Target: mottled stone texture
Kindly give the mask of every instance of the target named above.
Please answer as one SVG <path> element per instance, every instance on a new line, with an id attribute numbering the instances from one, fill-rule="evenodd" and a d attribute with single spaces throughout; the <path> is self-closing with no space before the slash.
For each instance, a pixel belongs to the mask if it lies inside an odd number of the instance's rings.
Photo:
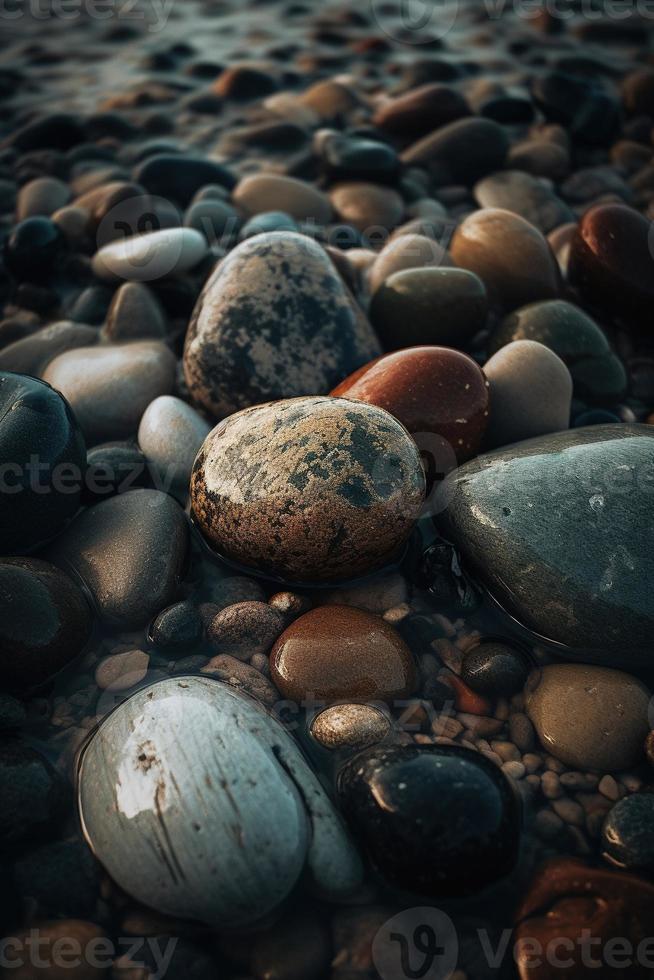
<path id="1" fill-rule="evenodd" d="M 362 311 L 357 307 L 323 248 L 307 237 L 290 232 L 269 232 L 245 241 L 215 268 L 198 301 L 187 334 L 184 356 L 185 377 L 193 399 L 216 417 L 222 417 L 248 406 L 275 399 L 310 394 L 323 394 L 354 370 L 382 352 L 376 337 Z"/>
<path id="2" fill-rule="evenodd" d="M 206 539 L 221 554 L 244 565 L 291 580 L 304 582 L 345 580 L 379 568 L 394 556 L 410 532 L 424 498 L 424 477 L 418 449 L 402 425 L 381 408 L 345 399 L 308 397 L 261 405 L 245 410 L 220 423 L 208 437 L 197 457 L 190 484 L 193 513 Z"/>

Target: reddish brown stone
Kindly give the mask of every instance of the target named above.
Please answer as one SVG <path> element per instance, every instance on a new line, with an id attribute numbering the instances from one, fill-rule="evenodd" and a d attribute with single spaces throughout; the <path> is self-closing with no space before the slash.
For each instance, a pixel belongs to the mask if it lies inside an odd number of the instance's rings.
<path id="1" fill-rule="evenodd" d="M 654 916 L 654 884 L 631 875 L 592 867 L 577 859 L 554 858 L 543 865 L 536 874 L 516 916 L 515 953 L 519 977 L 523 980 L 551 980 L 554 976 L 566 980 L 581 980 L 592 977 L 615 980 L 650 980 L 654 969 L 654 943 L 651 939 Z M 624 948 L 629 943 L 631 954 Z"/>
<path id="2" fill-rule="evenodd" d="M 621 319 L 645 326 L 650 325 L 652 306 L 654 299 L 654 266 L 652 224 L 636 210 L 621 204 L 606 204 L 593 207 L 585 213 L 571 242 L 568 270 L 570 283 L 576 287 L 586 302 Z"/>
<path id="3" fill-rule="evenodd" d="M 404 697 L 415 688 L 416 676 L 412 654 L 398 633 L 380 617 L 353 607 L 341 606 L 321 606 L 307 613 L 292 624 L 276 642 L 271 653 L 271 678 L 284 696 L 298 702 L 311 698 L 323 702 L 335 702 L 343 700 L 391 700 Z"/>
<path id="4" fill-rule="evenodd" d="M 440 83 L 429 83 L 409 91 L 380 105 L 373 118 L 373 124 L 386 132 L 398 137 L 415 138 L 425 135 L 446 124 L 470 114 L 470 109 L 462 95 L 452 88 Z"/>
<path id="5" fill-rule="evenodd" d="M 413 434 L 434 433 L 446 440 L 460 464 L 477 454 L 487 425 L 489 400 L 488 384 L 480 367 L 468 355 L 450 348 L 423 346 L 396 351 L 374 360 L 349 376 L 332 391 L 332 396 L 342 396 L 376 405 L 386 410 L 396 418 Z"/>

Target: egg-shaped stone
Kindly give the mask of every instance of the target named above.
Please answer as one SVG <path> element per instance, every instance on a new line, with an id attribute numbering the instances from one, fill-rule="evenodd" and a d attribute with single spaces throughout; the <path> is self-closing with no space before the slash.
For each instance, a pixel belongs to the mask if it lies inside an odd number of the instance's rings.
<path id="1" fill-rule="evenodd" d="M 290 232 L 269 232 L 252 237 L 239 245 L 216 267 L 197 302 L 187 334 L 184 355 L 184 374 L 192 398 L 214 417 L 222 417 L 243 408 L 273 399 L 312 394 L 325 394 L 342 378 L 381 352 L 379 342 L 365 316 L 348 291 L 325 250 L 308 237 Z"/>
<path id="2" fill-rule="evenodd" d="M 78 805 L 84 834 L 95 854 L 117 885 L 133 898 L 165 914 L 199 921 L 223 930 L 254 923 L 271 912 L 291 893 L 306 865 L 317 888 L 330 899 L 341 898 L 360 885 L 361 863 L 333 806 L 287 732 L 254 701 L 213 679 L 202 677 L 169 678 L 138 692 L 107 717 L 85 747 L 78 771 Z"/>
<path id="3" fill-rule="evenodd" d="M 360 750 L 387 737 L 392 729 L 392 724 L 388 716 L 379 707 L 357 702 L 332 705 L 324 709 L 314 719 L 310 728 L 311 736 L 324 748 L 333 751 L 351 749 Z"/>
<path id="4" fill-rule="evenodd" d="M 255 406 L 225 419 L 207 437 L 196 459 L 191 479 L 191 502 L 195 519 L 208 543 L 224 557 L 267 574 L 297 582 L 343 581 L 376 570 L 396 557 L 414 525 L 424 499 L 425 479 L 417 447 L 402 424 L 381 408 L 346 399 L 308 396 Z"/>
<path id="5" fill-rule="evenodd" d="M 299 702 L 312 699 L 328 702 L 351 700 L 391 701 L 405 697 L 415 688 L 416 670 L 411 652 L 399 633 L 379 616 L 351 606 L 328 605 L 313 609 L 300 617 L 285 630 L 276 642 L 271 652 L 271 679 L 286 698 Z"/>

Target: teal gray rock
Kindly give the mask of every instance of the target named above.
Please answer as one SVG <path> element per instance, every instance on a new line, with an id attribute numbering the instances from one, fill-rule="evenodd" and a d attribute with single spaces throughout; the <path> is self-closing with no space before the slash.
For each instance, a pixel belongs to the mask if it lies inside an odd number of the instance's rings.
<path id="1" fill-rule="evenodd" d="M 613 667 L 650 661 L 654 621 L 654 595 L 650 586 L 654 572 L 654 534 L 651 517 L 654 488 L 654 429 L 633 423 L 577 429 L 540 437 L 480 457 L 455 471 L 444 485 L 439 524 L 499 602 L 530 630 L 574 649 L 569 652 Z"/>
<path id="2" fill-rule="evenodd" d="M 327 393 L 343 378 L 382 352 L 370 324 L 345 287 L 324 248 L 307 237 L 289 232 L 270 232 L 252 237 L 233 250 L 215 269 L 198 300 L 186 338 L 184 357 L 185 378 L 193 400 L 218 419 L 246 407 L 281 398 Z"/>

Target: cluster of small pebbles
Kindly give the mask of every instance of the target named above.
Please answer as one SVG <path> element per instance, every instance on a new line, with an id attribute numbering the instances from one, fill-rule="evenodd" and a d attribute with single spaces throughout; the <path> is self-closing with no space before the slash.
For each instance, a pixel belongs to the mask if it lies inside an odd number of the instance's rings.
<path id="1" fill-rule="evenodd" d="M 399 3 L 195 0 L 138 16 L 47 15 L 11 17 L 0 73 L 0 899 L 1 976 L 81 980 L 368 980 L 431 975 L 417 914 L 437 907 L 453 927 L 450 980 L 548 980 L 563 974 L 531 959 L 528 944 L 565 941 L 573 952 L 564 977 L 651 978 L 652 960 L 590 969 L 580 942 L 589 929 L 601 948 L 621 936 L 640 950 L 654 923 L 654 738 L 652 464 L 654 457 L 654 69 L 651 19 L 572 4 L 565 18 L 543 4 L 497 6 L 449 0 L 418 24 Z M 49 952 L 70 942 L 102 960 L 48 961 Z M 505 934 L 512 938 L 499 969 L 488 958 Z M 35 929 L 47 962 L 34 964 Z"/>

